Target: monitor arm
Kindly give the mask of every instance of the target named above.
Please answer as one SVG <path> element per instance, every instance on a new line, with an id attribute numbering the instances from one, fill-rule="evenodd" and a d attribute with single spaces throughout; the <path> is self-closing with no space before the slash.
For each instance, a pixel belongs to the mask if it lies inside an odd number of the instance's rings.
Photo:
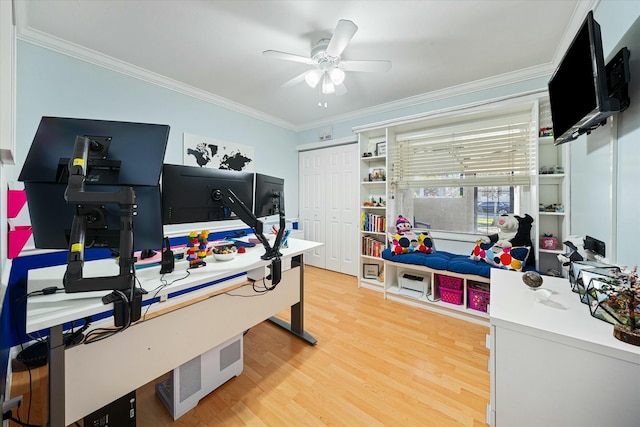
<path id="1" fill-rule="evenodd" d="M 285 230 L 286 223 L 284 214 L 281 209 L 279 212 L 279 229 L 273 247 L 269 244 L 268 240 L 263 233 L 263 224 L 237 196 L 232 190 L 226 188 L 219 190 L 213 190 L 217 193 L 212 196 L 220 201 L 229 208 L 247 225 L 252 228 L 256 236 L 265 248 L 265 253 L 260 257 L 265 260 L 273 260 L 271 266 L 272 285 L 276 285 L 280 281 L 281 275 L 281 262 L 280 260 L 281 254 L 279 250 Z"/>
<path id="2" fill-rule="evenodd" d="M 121 292 L 126 295 L 130 304 L 137 302 L 135 306 L 140 307 L 142 290 L 137 289 L 134 285 L 135 278 L 133 270 L 135 261 L 133 254 L 133 217 L 136 213 L 135 193 L 131 187 L 122 187 L 120 191 L 106 192 L 85 191 L 86 167 L 92 142 L 89 138 L 78 136 L 74 147 L 73 156 L 68 165 L 69 175 L 68 184 L 65 194 L 65 200 L 69 203 L 76 204 L 78 211 L 74 217 L 71 229 L 67 262 L 67 267 L 63 280 L 64 288 L 67 293 L 113 290 L 113 294 L 107 295 L 102 299 L 105 304 L 122 301 Z M 119 269 L 119 274 L 115 276 L 83 278 L 85 239 L 87 227 L 89 223 L 101 216 L 101 206 L 106 203 L 117 204 L 120 210 Z M 131 321 L 136 321 L 140 316 L 139 307 L 137 314 L 132 312 Z M 118 313 L 114 310 L 117 327 L 119 322 L 118 315 L 126 315 L 127 310 L 123 313 Z"/>

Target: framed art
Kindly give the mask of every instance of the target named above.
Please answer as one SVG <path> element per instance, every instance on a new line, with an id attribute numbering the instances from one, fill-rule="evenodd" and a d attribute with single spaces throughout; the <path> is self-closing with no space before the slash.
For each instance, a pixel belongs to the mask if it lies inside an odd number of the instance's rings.
<path id="1" fill-rule="evenodd" d="M 370 181 L 385 181 L 386 179 L 386 172 L 384 168 L 372 168 L 370 172 Z"/>
<path id="2" fill-rule="evenodd" d="M 231 142 L 218 140 L 204 136 L 185 133 L 183 135 L 183 164 L 189 166 L 196 166 L 217 169 L 253 172 L 255 161 L 255 150 L 253 146 L 239 144 Z"/>
<path id="3" fill-rule="evenodd" d="M 376 155 L 379 156 L 385 156 L 387 151 L 387 143 L 385 142 L 380 142 L 376 144 Z"/>
<path id="4" fill-rule="evenodd" d="M 368 279 L 377 279 L 379 274 L 379 264 L 363 264 L 363 278 Z"/>

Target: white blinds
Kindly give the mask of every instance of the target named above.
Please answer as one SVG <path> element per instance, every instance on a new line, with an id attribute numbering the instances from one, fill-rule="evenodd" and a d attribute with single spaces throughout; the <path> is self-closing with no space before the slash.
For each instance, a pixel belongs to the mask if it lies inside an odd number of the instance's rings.
<path id="1" fill-rule="evenodd" d="M 392 181 L 398 188 L 419 187 L 448 187 L 506 185 L 529 185 L 533 169 L 535 152 L 532 148 L 535 130 L 529 114 L 522 113 L 486 120 L 486 119 L 430 128 L 420 131 L 396 135 L 396 145 L 391 155 Z"/>

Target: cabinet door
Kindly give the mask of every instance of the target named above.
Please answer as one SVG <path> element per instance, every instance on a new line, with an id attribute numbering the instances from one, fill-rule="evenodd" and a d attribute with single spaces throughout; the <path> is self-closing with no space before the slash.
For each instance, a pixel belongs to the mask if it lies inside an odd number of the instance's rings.
<path id="1" fill-rule="evenodd" d="M 324 175 L 326 170 L 325 161 L 325 156 L 321 149 L 305 152 L 299 153 L 299 160 L 300 192 L 299 198 L 300 204 L 300 219 L 306 240 L 325 243 L 325 198 L 326 188 Z M 307 253 L 305 259 L 307 264 L 321 268 L 325 268 L 325 246 L 320 246 Z"/>

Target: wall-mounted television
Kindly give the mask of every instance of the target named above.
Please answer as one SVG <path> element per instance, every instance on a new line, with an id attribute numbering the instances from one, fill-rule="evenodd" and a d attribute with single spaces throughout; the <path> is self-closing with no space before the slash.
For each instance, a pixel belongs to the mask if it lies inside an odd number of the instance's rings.
<path id="1" fill-rule="evenodd" d="M 600 27 L 590 11 L 548 83 L 554 138 L 556 145 L 568 142 L 605 124 L 608 117 L 619 112 L 628 105 L 628 99 L 620 99 L 608 90 L 608 74 L 616 73 L 626 79 L 625 85 L 628 81 L 628 51 L 625 47 L 627 61 L 622 61 L 615 67 L 620 67 L 624 71 L 626 66 L 626 73 L 610 70 L 605 66 Z M 620 95 L 619 91 L 614 93 Z"/>

